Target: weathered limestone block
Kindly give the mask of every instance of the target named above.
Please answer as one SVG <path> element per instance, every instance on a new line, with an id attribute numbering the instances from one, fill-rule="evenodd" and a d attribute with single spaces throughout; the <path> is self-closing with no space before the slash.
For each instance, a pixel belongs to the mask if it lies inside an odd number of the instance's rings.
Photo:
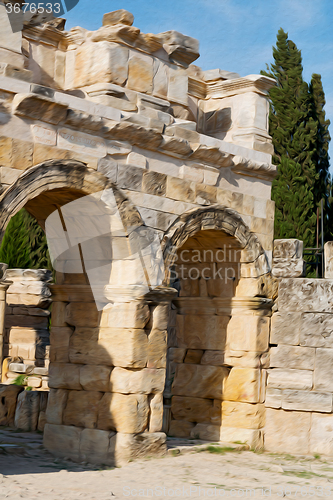
<path id="1" fill-rule="evenodd" d="M 194 349 L 224 350 L 226 338 L 226 329 L 230 318 L 228 316 L 206 315 L 200 315 L 193 314 L 189 315 L 177 315 L 177 332 L 178 346 Z"/>
<path id="2" fill-rule="evenodd" d="M 50 352 L 50 362 L 56 362 L 65 363 L 69 362 L 69 346 L 70 338 L 73 332 L 72 328 L 66 327 L 59 327 L 53 326 L 53 315 L 52 317 L 52 325 L 50 335 L 50 345 L 51 343 Z M 56 303 L 54 303 L 52 309 Z"/>
<path id="3" fill-rule="evenodd" d="M 148 429 L 150 433 L 159 432 L 162 430 L 163 422 L 163 415 L 164 411 L 163 404 L 163 394 L 155 394 L 150 398 L 149 405 L 150 410 L 149 417 Z"/>
<path id="4" fill-rule="evenodd" d="M 171 407 L 172 418 L 176 420 L 184 420 L 190 422 L 199 422 L 206 423 L 211 421 L 214 416 L 214 412 L 215 408 L 211 399 L 207 399 L 188 397 L 176 396 L 172 396 Z"/>
<path id="5" fill-rule="evenodd" d="M 238 297 L 250 296 L 251 297 L 257 296 L 261 296 L 269 298 L 275 298 L 277 291 L 277 281 L 269 275 L 258 278 L 248 278 L 240 279 L 236 287 L 235 296 Z"/>
<path id="6" fill-rule="evenodd" d="M 200 363 L 204 365 L 221 366 L 222 366 L 229 363 L 225 363 L 225 355 L 224 351 L 206 350 L 203 355 L 201 359 Z"/>
<path id="7" fill-rule="evenodd" d="M 40 402 L 39 400 L 40 394 L 36 391 L 23 391 L 18 395 L 17 400 L 17 404 L 15 414 L 14 423 L 15 427 L 24 431 L 34 431 L 37 429 L 39 410 L 39 406 Z"/>
<path id="8" fill-rule="evenodd" d="M 172 420 L 171 419 L 168 435 L 172 437 L 187 438 L 191 437 L 191 430 L 195 427 L 194 423 L 181 420 L 182 421 Z"/>
<path id="9" fill-rule="evenodd" d="M 274 240 L 272 272 L 273 276 L 280 278 L 296 278 L 304 275 L 303 246 L 303 242 L 296 239 L 278 239 Z"/>
<path id="10" fill-rule="evenodd" d="M 167 181 L 166 196 L 169 198 L 180 201 L 185 202 L 193 203 L 195 200 L 195 192 L 193 183 L 174 177 L 168 176 Z"/>
<path id="11" fill-rule="evenodd" d="M 303 278 L 301 279 L 285 278 L 280 280 L 279 289 L 278 307 L 280 311 L 314 312 L 332 312 L 333 292 L 333 280 Z"/>
<path id="12" fill-rule="evenodd" d="M 249 445 L 253 449 L 258 450 L 263 449 L 264 435 L 263 431 L 255 429 L 238 428 L 230 427 L 226 427 L 222 426 L 220 430 L 220 435 L 219 439 L 223 442 L 238 443 L 244 443 Z"/>
<path id="13" fill-rule="evenodd" d="M 287 368 L 305 370 L 313 370 L 315 361 L 315 349 L 309 347 L 291 346 L 283 345 L 279 345 L 276 347 L 272 347 L 270 353 L 270 366 L 280 368 Z"/>
<path id="14" fill-rule="evenodd" d="M 324 244 L 324 256 L 325 266 L 324 277 L 327 279 L 332 279 L 333 277 L 333 242 L 329 241 Z"/>
<path id="15" fill-rule="evenodd" d="M 305 275 L 305 263 L 303 259 L 273 259 L 272 271 L 272 275 L 277 278 L 297 278 L 301 277 Z"/>
<path id="16" fill-rule="evenodd" d="M 332 431 L 333 425 L 333 415 L 327 415 L 319 413 L 312 413 L 311 423 L 310 438 L 310 446 L 309 453 L 314 454 L 333 455 L 333 435 Z"/>
<path id="17" fill-rule="evenodd" d="M 55 102 L 51 99 L 40 95 L 19 93 L 14 96 L 12 112 L 14 114 L 35 120 L 40 120 L 55 125 L 59 124 L 60 121 L 64 121 L 66 117 L 68 105 L 57 102 Z"/>
<path id="18" fill-rule="evenodd" d="M 220 426 L 204 423 L 198 423 L 191 430 L 190 437 L 196 439 L 198 439 L 210 441 L 218 441 L 220 436 Z"/>
<path id="19" fill-rule="evenodd" d="M 316 349 L 316 354 L 314 376 L 314 390 L 321 390 L 331 392 L 333 385 L 333 373 L 332 369 L 333 357 L 333 349 L 321 348 Z"/>
<path id="20" fill-rule="evenodd" d="M 277 453 L 304 454 L 308 454 L 309 452 L 310 431 L 311 421 L 311 414 L 307 412 L 288 411 L 266 408 L 266 414 L 265 437 L 265 450 Z"/>
<path id="21" fill-rule="evenodd" d="M 148 401 L 147 396 L 140 394 L 132 395 L 127 395 L 115 393 L 105 393 L 102 398 L 99 406 L 97 428 L 105 430 L 116 430 L 116 431 L 130 434 L 143 432 L 147 428 L 149 411 Z"/>
<path id="22" fill-rule="evenodd" d="M 229 401 L 236 401 L 254 403 L 263 402 L 264 398 L 265 384 L 266 375 L 265 370 L 262 370 L 250 368 L 245 368 L 233 367 L 230 372 L 230 373 L 225 382 L 223 394 L 223 399 Z"/>
<path id="23" fill-rule="evenodd" d="M 268 371 L 268 377 L 267 386 L 271 388 L 284 389 L 311 390 L 313 385 L 313 372 L 306 370 L 282 369 L 276 368 Z"/>
<path id="24" fill-rule="evenodd" d="M 147 358 L 147 368 L 166 368 L 167 339 L 167 330 L 160 330 L 154 327 L 148 335 Z"/>
<path id="25" fill-rule="evenodd" d="M 46 412 L 44 411 L 40 411 L 38 419 L 37 428 L 38 431 L 43 432 L 46 424 Z"/>
<path id="26" fill-rule="evenodd" d="M 81 390 L 82 388 L 80 382 L 80 365 L 76 364 L 66 363 L 51 363 L 49 370 L 49 387 L 57 389 L 68 389 Z"/>
<path id="27" fill-rule="evenodd" d="M 6 385 L 0 384 L 0 426 L 12 426 L 14 422 L 15 411 L 17 402 L 18 395 L 25 389 L 21 386 L 13 385 Z"/>
<path id="28" fill-rule="evenodd" d="M 187 353 L 184 360 L 184 363 L 200 364 L 204 351 L 202 350 L 188 349 Z"/>
<path id="29" fill-rule="evenodd" d="M 122 24 L 130 26 L 132 26 L 134 21 L 134 17 L 133 14 L 128 11 L 123 9 L 118 10 L 107 13 L 103 15 L 103 26 L 112 25 Z"/>
<path id="30" fill-rule="evenodd" d="M 295 312 L 288 312 L 284 311 L 279 312 L 275 312 L 272 316 L 271 321 L 271 326 L 270 343 L 276 344 L 299 345 L 300 341 L 301 324 L 304 328 L 301 318 L 301 313 Z"/>
<path id="31" fill-rule="evenodd" d="M 282 408 L 288 410 L 316 411 L 328 413 L 332 413 L 332 393 L 323 393 L 311 391 L 283 390 L 282 395 Z"/>
<path id="32" fill-rule="evenodd" d="M 228 369 L 222 367 L 201 365 L 185 364 L 179 364 L 176 369 L 176 373 L 172 388 L 173 395 L 184 396 L 202 398 L 221 399 L 224 392 L 223 387 L 225 383 L 225 380 L 228 375 Z"/>
<path id="33" fill-rule="evenodd" d="M 275 408 L 281 408 L 282 406 L 282 390 L 280 389 L 273 388 L 267 387 L 266 391 L 265 404 L 266 407 Z"/>
<path id="34" fill-rule="evenodd" d="M 304 346 L 333 348 L 333 314 L 325 313 L 322 314 L 318 313 L 301 313 L 301 322 L 300 345 Z"/>
<path id="35" fill-rule="evenodd" d="M 69 325 L 77 327 L 95 327 L 99 326 L 99 313 L 95 303 L 88 303 L 72 302 L 66 306 L 65 310 L 64 321 Z"/>
<path id="36" fill-rule="evenodd" d="M 256 352 L 229 350 L 225 352 L 224 359 L 224 365 L 246 368 L 269 368 L 269 352 L 266 353 Z"/>
<path id="37" fill-rule="evenodd" d="M 148 341 L 145 331 L 140 329 L 128 329 L 106 328 L 95 329 L 85 328 L 76 328 L 70 340 L 69 352 L 69 356 L 71 363 L 76 363 L 112 366 L 118 366 L 136 368 L 142 368 L 146 366 Z"/>
<path id="38" fill-rule="evenodd" d="M 74 461 L 80 461 L 80 440 L 82 429 L 78 427 L 61 425 L 57 425 L 46 423 L 44 430 L 44 440 L 43 438 L 44 447 L 54 455 L 62 458 L 67 457 Z"/>
<path id="39" fill-rule="evenodd" d="M 115 465 L 115 454 L 116 432 L 105 431 L 97 429 L 92 429 L 84 428 L 80 436 L 80 460 L 91 463 L 96 464 Z"/>
<path id="40" fill-rule="evenodd" d="M 181 363 L 183 362 L 186 354 L 186 349 L 184 348 L 180 348 L 170 347 L 168 350 L 168 359 L 170 362 Z M 212 363 L 203 363 L 206 364 L 214 364 Z"/>
<path id="41" fill-rule="evenodd" d="M 165 369 L 160 369 L 146 368 L 139 370 L 131 370 L 119 367 L 115 367 L 111 373 L 110 386 L 110 391 L 113 392 L 125 394 L 149 394 L 162 393 L 164 388 L 165 378 Z"/>
<path id="42" fill-rule="evenodd" d="M 273 253 L 274 259 L 291 259 L 295 258 L 300 259 L 303 255 L 303 243 L 301 240 L 293 239 L 274 239 L 274 246 Z"/>
<path id="43" fill-rule="evenodd" d="M 136 91 L 146 93 L 151 93 L 153 86 L 153 58 L 142 54 L 132 56 L 129 60 L 128 67 L 128 76 L 127 87 Z"/>
<path id="44" fill-rule="evenodd" d="M 100 366 L 92 365 L 86 365 L 80 367 L 80 384 L 85 391 L 97 391 L 108 392 L 110 389 L 110 380 L 111 368 L 106 366 L 98 365 Z"/>
<path id="45" fill-rule="evenodd" d="M 60 389 L 55 389 L 51 388 L 49 393 L 48 402 L 46 410 L 46 419 L 47 423 L 59 425 L 63 424 L 63 412 L 67 404 L 68 390 Z"/>
<path id="46" fill-rule="evenodd" d="M 100 325 L 101 327 L 124 328 L 136 328 L 140 329 L 144 328 L 149 320 L 150 314 L 148 305 L 141 301 L 131 301 L 133 302 L 121 303 L 114 303 L 113 305 L 109 305 L 104 308 L 102 313 Z"/>
<path id="47" fill-rule="evenodd" d="M 63 423 L 68 426 L 73 425 L 79 427 L 89 428 L 92 429 L 96 427 L 99 404 L 98 404 L 102 397 L 102 393 L 97 391 L 69 391 L 66 406 L 63 415 Z"/>
<path id="48" fill-rule="evenodd" d="M 227 348 L 233 350 L 240 350 L 260 352 L 265 352 L 268 348 L 270 324 L 270 318 L 262 316 L 237 315 L 233 315 L 230 320 L 227 326 L 227 336 L 226 338 Z"/>
<path id="49" fill-rule="evenodd" d="M 128 48 L 112 42 L 102 41 L 96 41 L 95 43 L 83 44 L 77 49 L 75 61 L 74 78 L 74 87 L 78 88 L 99 83 L 114 83 L 122 86 L 126 81 L 128 77 L 128 58 L 129 52 Z"/>
<path id="50" fill-rule="evenodd" d="M 222 426 L 249 429 L 258 429 L 264 427 L 265 421 L 265 408 L 263 404 L 250 404 L 237 402 L 223 401 L 221 405 L 222 415 Z"/>
<path id="51" fill-rule="evenodd" d="M 125 465 L 132 460 L 149 456 L 160 457 L 166 455 L 166 436 L 163 432 L 150 433 L 146 432 L 136 435 L 118 432 L 116 436 L 116 445 L 115 449 L 116 463 L 117 466 L 121 466 Z"/>

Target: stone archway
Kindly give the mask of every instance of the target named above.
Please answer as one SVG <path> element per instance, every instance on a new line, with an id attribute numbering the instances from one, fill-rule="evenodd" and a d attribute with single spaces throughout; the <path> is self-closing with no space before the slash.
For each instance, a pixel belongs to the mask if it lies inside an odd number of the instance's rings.
<path id="1" fill-rule="evenodd" d="M 166 282 L 173 282 L 180 292 L 174 301 L 168 339 L 168 357 L 165 399 L 165 432 L 176 437 L 246 442 L 252 446 L 262 446 L 262 428 L 264 424 L 264 408 L 265 374 L 271 311 L 269 268 L 265 253 L 256 235 L 250 232 L 243 220 L 235 211 L 222 206 L 214 206 L 206 208 L 194 209 L 182 215 L 167 232 L 163 241 L 166 266 Z"/>
<path id="2" fill-rule="evenodd" d="M 51 344 L 49 382 L 50 390 L 43 444 L 55 455 L 93 463 L 121 464 L 141 454 L 159 454 L 165 452 L 165 435 L 162 431 L 163 402 L 162 395 L 165 377 L 166 329 L 170 298 L 170 292 L 162 287 L 146 297 L 113 297 L 113 301 L 101 311 L 97 310 L 89 285 L 80 274 L 67 277 L 60 274 L 57 278 L 57 284 L 51 286 L 52 294 Z M 123 227 L 133 229 L 144 226 L 138 211 L 116 186 L 101 174 L 76 161 L 53 160 L 45 162 L 26 171 L 0 197 L 0 228 L 3 233 L 11 217 L 24 207 L 43 225 L 45 220 L 58 206 L 62 206 L 80 197 L 112 188 Z M 4 304 L 4 289 L 1 298 Z"/>

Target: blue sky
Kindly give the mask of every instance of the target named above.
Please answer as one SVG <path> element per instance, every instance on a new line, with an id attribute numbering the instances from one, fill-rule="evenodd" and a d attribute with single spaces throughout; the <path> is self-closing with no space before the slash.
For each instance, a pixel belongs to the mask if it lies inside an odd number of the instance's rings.
<path id="1" fill-rule="evenodd" d="M 144 32 L 158 33 L 169 30 L 176 30 L 200 40 L 200 58 L 194 62 L 205 70 L 217 68 L 238 72 L 241 76 L 257 73 L 272 61 L 272 45 L 275 45 L 277 31 L 281 26 L 302 52 L 305 81 L 309 81 L 312 73 L 321 73 L 326 97 L 326 114 L 332 123 L 330 131 L 333 138 L 333 0 L 163 0 L 99 0 L 95 2 L 88 0 L 80 0 L 77 6 L 67 14 L 67 30 L 78 25 L 93 31 L 101 26 L 104 13 L 123 8 L 133 13 L 135 18 L 134 25 Z M 330 150 L 333 165 L 333 143 Z"/>

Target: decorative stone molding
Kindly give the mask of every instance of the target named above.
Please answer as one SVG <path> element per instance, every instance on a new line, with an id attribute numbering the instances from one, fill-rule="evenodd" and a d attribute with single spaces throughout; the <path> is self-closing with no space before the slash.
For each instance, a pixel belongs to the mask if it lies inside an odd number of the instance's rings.
<path id="1" fill-rule="evenodd" d="M 277 175 L 277 168 L 275 165 L 266 163 L 261 163 L 241 157 L 235 156 L 232 160 L 233 164 L 232 169 L 234 172 L 251 176 L 259 177 L 265 179 L 273 180 Z"/>

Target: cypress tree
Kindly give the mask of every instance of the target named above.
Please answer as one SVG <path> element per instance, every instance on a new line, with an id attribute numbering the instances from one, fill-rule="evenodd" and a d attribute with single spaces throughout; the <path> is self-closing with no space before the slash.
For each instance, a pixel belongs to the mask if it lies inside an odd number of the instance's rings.
<path id="1" fill-rule="evenodd" d="M 52 267 L 49 255 L 45 233 L 34 218 L 23 208 L 11 219 L 7 227 L 0 249 L 0 261 L 8 264 L 9 268 L 52 269 Z"/>
<path id="2" fill-rule="evenodd" d="M 333 215 L 333 202 L 331 194 L 332 188 L 332 183 L 329 171 L 329 156 L 328 152 L 330 139 L 329 129 L 330 121 L 326 119 L 324 108 L 326 102 L 320 74 L 313 74 L 310 83 L 309 88 L 311 103 L 311 115 L 317 123 L 316 145 L 314 159 L 318 176 L 315 184 L 314 195 L 316 205 L 319 206 L 321 199 L 324 199 L 324 227 L 325 239 L 331 239 L 333 235 L 332 233 Z"/>
<path id="3" fill-rule="evenodd" d="M 270 105 L 269 126 L 274 148 L 273 162 L 278 166 L 278 174 L 272 185 L 272 198 L 276 203 L 275 226 L 275 238 L 297 238 L 303 240 L 305 247 L 312 247 L 315 242 L 316 219 L 314 191 L 317 178 L 315 162 L 315 148 L 317 129 L 317 123 L 310 113 L 310 105 L 311 99 L 307 83 L 303 79 L 303 72 L 301 52 L 292 41 L 288 39 L 288 35 L 281 27 L 277 35 L 277 43 L 273 50 L 274 63 L 267 67 L 267 71 L 261 73 L 276 80 L 276 86 L 270 90 Z"/>

